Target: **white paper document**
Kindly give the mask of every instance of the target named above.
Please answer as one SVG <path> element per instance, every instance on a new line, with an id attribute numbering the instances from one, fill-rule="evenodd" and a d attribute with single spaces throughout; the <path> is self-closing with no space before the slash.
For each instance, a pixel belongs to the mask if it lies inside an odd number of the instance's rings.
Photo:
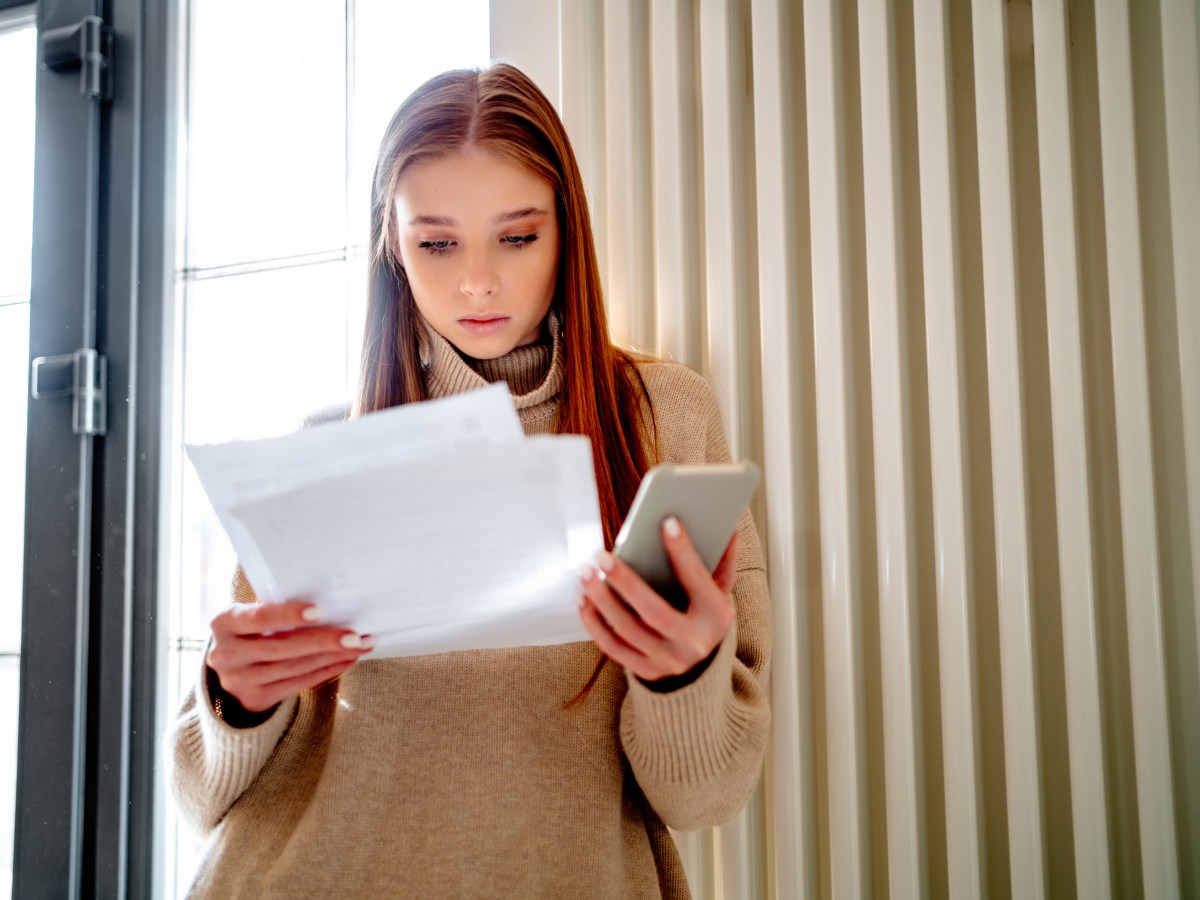
<path id="1" fill-rule="evenodd" d="M 577 613 L 578 570 L 603 544 L 590 443 L 578 436 L 524 437 L 507 390 L 500 385 L 451 398 L 409 405 L 275 439 L 189 447 L 188 453 L 255 589 L 263 600 L 310 598 L 325 610 L 327 620 L 377 637 L 376 657 L 588 640 Z"/>

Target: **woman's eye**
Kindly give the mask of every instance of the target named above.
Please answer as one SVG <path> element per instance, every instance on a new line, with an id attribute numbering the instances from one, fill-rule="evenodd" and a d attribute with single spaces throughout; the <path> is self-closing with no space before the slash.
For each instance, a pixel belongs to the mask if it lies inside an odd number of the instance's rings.
<path id="1" fill-rule="evenodd" d="M 537 234 L 531 234 L 527 235 L 510 235 L 502 238 L 502 242 L 518 248 L 522 248 L 537 240 Z"/>
<path id="2" fill-rule="evenodd" d="M 452 246 L 453 242 L 449 240 L 437 240 L 433 241 L 420 241 L 418 247 L 425 250 L 433 254 L 443 254 Z"/>

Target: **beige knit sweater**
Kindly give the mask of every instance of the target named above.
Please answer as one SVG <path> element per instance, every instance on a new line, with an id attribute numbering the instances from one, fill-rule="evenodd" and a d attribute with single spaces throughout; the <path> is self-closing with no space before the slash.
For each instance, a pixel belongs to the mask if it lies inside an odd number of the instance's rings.
<path id="1" fill-rule="evenodd" d="M 741 552 L 735 589 L 737 622 L 700 678 L 670 693 L 656 693 L 610 662 L 585 702 L 568 709 L 563 705 L 583 687 L 599 656 L 593 642 L 359 662 L 336 682 L 287 701 L 262 725 L 235 729 L 215 715 L 202 672 L 168 734 L 166 757 L 178 805 L 193 826 L 210 837 L 192 897 L 628 898 L 689 896 L 680 860 L 666 827 L 692 829 L 727 822 L 739 812 L 759 776 L 768 727 L 769 601 L 759 540 L 748 513 L 740 523 Z M 472 368 L 442 339 L 434 334 L 426 380 L 433 398 L 467 390 L 501 378 L 510 383 L 526 433 L 550 432 L 563 375 L 560 347 L 528 347 Z M 656 414 L 662 461 L 693 463 L 728 460 L 717 402 L 705 380 L 680 364 L 648 363 L 640 367 Z M 254 602 L 253 590 L 240 574 L 233 587 L 236 601 Z"/>

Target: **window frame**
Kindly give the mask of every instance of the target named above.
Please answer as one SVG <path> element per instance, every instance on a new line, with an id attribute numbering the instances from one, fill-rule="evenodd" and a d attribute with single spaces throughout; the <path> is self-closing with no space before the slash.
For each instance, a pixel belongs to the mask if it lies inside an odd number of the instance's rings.
<path id="1" fill-rule="evenodd" d="M 79 71 L 37 70 L 33 261 L 30 296 L 30 357 L 57 355 L 91 346 L 107 358 L 108 427 L 103 437 L 73 435 L 69 398 L 28 400 L 25 549 L 13 883 L 14 897 L 152 896 L 156 808 L 158 621 L 161 426 L 170 347 L 163 348 L 174 254 L 173 228 L 174 4 L 143 3 L 138 0 L 67 0 L 37 6 L 38 47 L 45 32 L 99 14 L 112 29 L 112 100 L 100 104 L 81 97 Z"/>

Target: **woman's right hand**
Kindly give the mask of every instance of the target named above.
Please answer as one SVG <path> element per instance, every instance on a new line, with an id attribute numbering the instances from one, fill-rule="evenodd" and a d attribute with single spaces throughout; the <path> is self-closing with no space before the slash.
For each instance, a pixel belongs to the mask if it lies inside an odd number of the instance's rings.
<path id="1" fill-rule="evenodd" d="M 305 601 L 288 601 L 278 603 L 236 604 L 215 616 L 211 623 L 213 638 L 205 662 L 217 675 L 222 689 L 236 700 L 247 712 L 260 713 L 270 709 L 288 697 L 331 680 L 344 672 L 375 645 L 374 639 L 342 627 L 320 625 L 321 611 L 315 604 Z"/>

